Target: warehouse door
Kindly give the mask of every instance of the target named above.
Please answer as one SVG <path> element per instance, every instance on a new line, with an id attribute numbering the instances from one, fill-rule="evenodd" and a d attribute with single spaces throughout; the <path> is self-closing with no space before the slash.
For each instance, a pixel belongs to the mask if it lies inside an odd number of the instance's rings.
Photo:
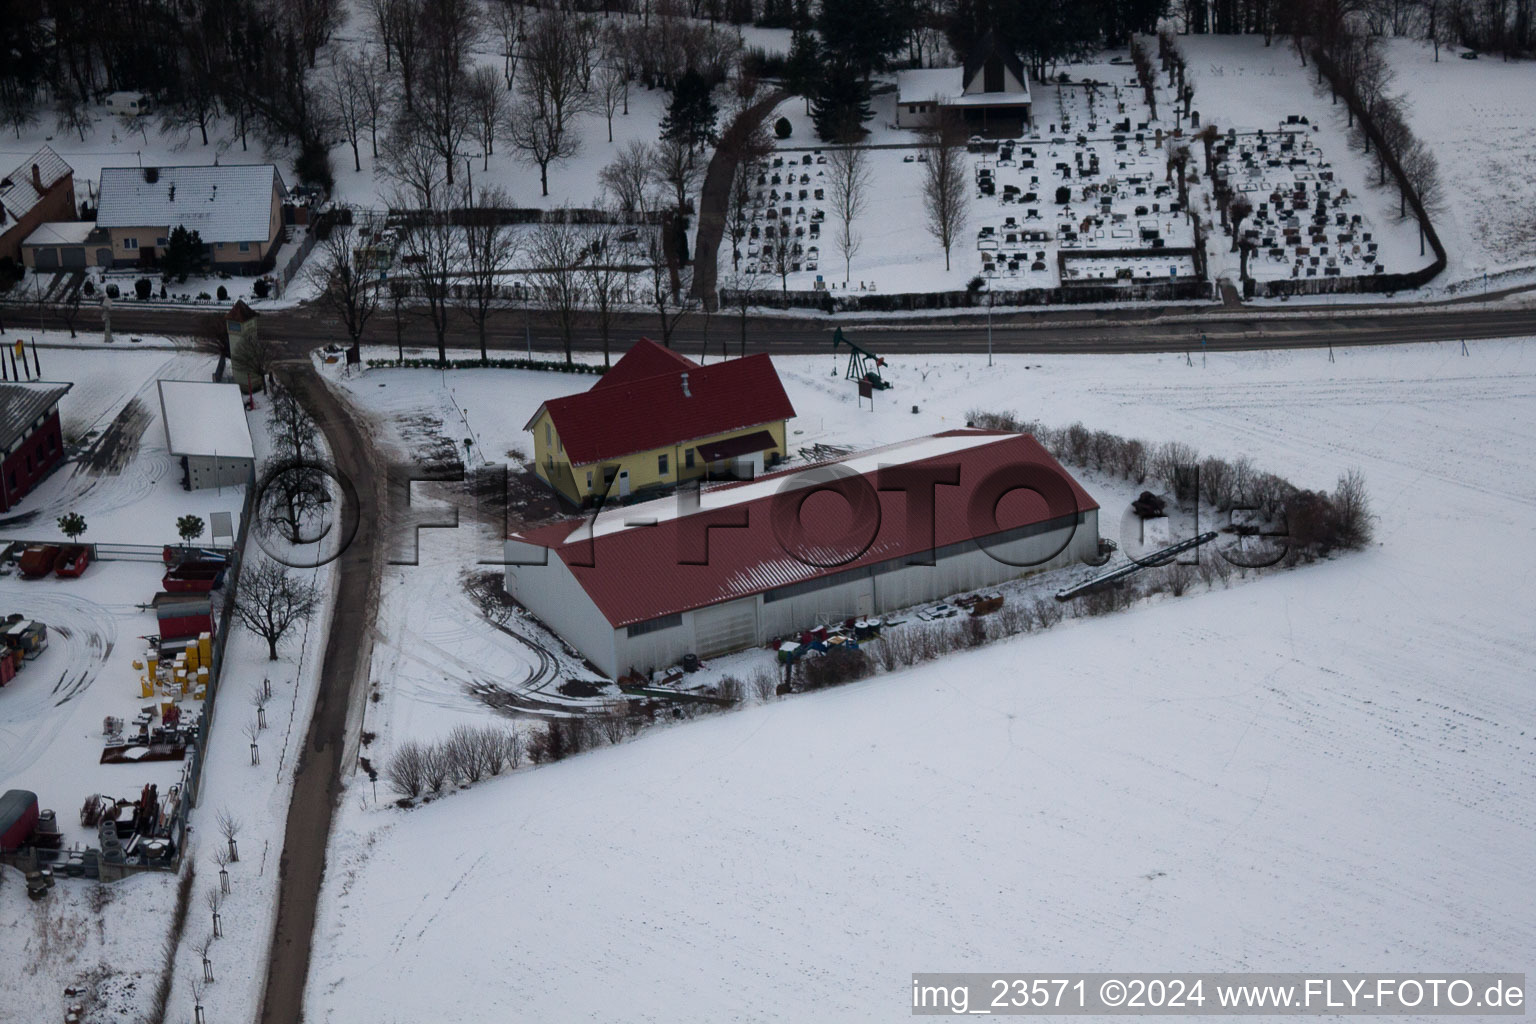
<path id="1" fill-rule="evenodd" d="M 758 638 L 756 600 L 748 599 L 694 611 L 695 652 L 703 658 L 725 653 L 756 645 Z"/>

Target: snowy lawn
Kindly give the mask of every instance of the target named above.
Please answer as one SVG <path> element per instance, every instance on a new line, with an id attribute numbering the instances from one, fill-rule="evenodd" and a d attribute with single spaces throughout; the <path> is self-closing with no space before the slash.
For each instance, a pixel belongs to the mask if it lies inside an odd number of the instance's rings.
<path id="1" fill-rule="evenodd" d="M 1528 61 L 1505 62 L 1489 55 L 1470 62 L 1443 47 L 1436 63 L 1433 48 L 1410 40 L 1388 40 L 1384 47 L 1395 75 L 1392 87 L 1404 95 L 1403 109 L 1414 132 L 1434 150 L 1447 194 L 1435 225 L 1451 256 L 1445 283 L 1464 281 L 1480 287 L 1485 271 L 1497 284 L 1529 280 L 1536 275 L 1536 224 L 1530 167 L 1536 156 L 1536 105 L 1529 100 L 1536 91 L 1536 66 Z"/>
<path id="2" fill-rule="evenodd" d="M 1378 516 L 1377 541 L 1367 552 L 1014 640 L 911 670 L 651 733 L 627 744 L 488 783 L 410 813 L 346 803 L 333 850 L 309 996 L 317 1021 L 364 1021 L 380 1003 L 407 1017 L 509 1015 L 620 1020 L 886 1018 L 905 1012 L 911 970 L 952 969 L 1430 969 L 1450 963 L 1536 968 L 1532 798 L 1536 791 L 1528 626 L 1536 607 L 1528 585 L 1536 492 L 1528 425 L 1536 420 L 1536 370 L 1529 341 L 1384 349 L 1219 355 L 1192 367 L 1180 357 L 1008 357 L 990 372 L 978 357 L 897 357 L 887 370 L 898 389 L 862 411 L 825 358 L 778 359 L 806 441 L 883 441 L 960 423 L 969 407 L 997 408 L 1250 458 L 1306 487 L 1329 487 L 1342 468 L 1363 468 Z M 520 407 L 476 425 L 519 421 Z"/>

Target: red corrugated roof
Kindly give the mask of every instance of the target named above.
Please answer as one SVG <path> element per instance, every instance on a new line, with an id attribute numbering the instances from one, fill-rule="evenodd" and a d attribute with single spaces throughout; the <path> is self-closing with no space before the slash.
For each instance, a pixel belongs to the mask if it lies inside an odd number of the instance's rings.
<path id="1" fill-rule="evenodd" d="M 641 379 L 670 372 L 691 371 L 697 369 L 699 364 L 674 351 L 645 338 L 641 338 L 610 368 L 601 377 L 591 390 L 609 387 L 619 384 L 632 383 Z"/>
<path id="2" fill-rule="evenodd" d="M 545 401 L 540 408 L 549 411 L 572 465 L 583 465 L 677 444 L 711 435 L 792 418 L 795 413 L 768 355 L 759 354 L 702 367 L 695 365 L 606 385 L 607 377 L 585 393 Z M 654 366 L 662 357 L 649 351 L 639 359 Z M 687 374 L 687 395 L 682 379 Z"/>
<path id="3" fill-rule="evenodd" d="M 703 511 L 677 516 L 675 498 L 607 511 L 599 515 L 596 539 L 587 536 L 589 524 L 557 523 L 517 537 L 550 550 L 565 563 L 610 624 L 619 627 L 941 547 L 1099 508 L 1086 492 L 1031 436 L 962 429 L 849 457 L 816 469 L 822 474 L 845 470 L 838 494 L 812 493 L 805 479 L 810 470 L 792 470 L 706 492 Z M 899 490 L 877 488 L 914 469 L 953 471 L 958 484 L 934 486 L 932 535 L 925 535 L 922 521 L 908 523 L 908 496 Z M 924 446 L 943 448 L 942 438 L 970 446 L 918 459 Z M 613 528 L 607 524 L 640 521 L 660 518 L 658 525 Z M 743 500 L 727 504 L 734 490 Z M 872 534 L 860 523 L 877 523 Z M 798 508 L 798 534 L 792 513 Z M 858 472 L 849 463 L 870 468 Z"/>

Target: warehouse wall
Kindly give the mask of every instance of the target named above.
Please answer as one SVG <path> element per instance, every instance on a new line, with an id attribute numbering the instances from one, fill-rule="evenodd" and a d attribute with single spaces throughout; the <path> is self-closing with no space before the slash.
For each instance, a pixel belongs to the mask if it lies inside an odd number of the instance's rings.
<path id="1" fill-rule="evenodd" d="M 253 482 L 254 461 L 250 459 L 209 456 L 185 456 L 184 460 L 187 476 L 187 485 L 189 490 L 230 486 L 242 486 Z"/>
<path id="2" fill-rule="evenodd" d="M 706 637 L 720 635 L 712 627 L 723 619 L 755 612 L 756 634 L 744 647 L 811 627 L 932 602 L 1096 557 L 1098 546 L 1098 510 L 1090 510 L 987 550 L 970 545 L 936 559 L 936 565 L 911 565 L 871 574 L 853 569 L 848 579 L 781 590 L 776 601 L 773 591 L 683 613 L 663 627 L 630 636 L 628 628 L 612 629 L 559 558 L 551 553 L 549 566 L 508 566 L 507 587 L 514 597 L 612 678 L 632 668 L 642 671 L 674 665 L 688 652 L 698 653 Z M 539 557 L 515 540 L 508 543 L 509 559 Z"/>
<path id="3" fill-rule="evenodd" d="M 616 677 L 620 672 L 615 654 L 615 631 L 581 587 L 567 566 L 552 552 L 547 552 L 547 564 L 507 564 L 504 583 L 509 594 L 609 677 Z M 536 562 L 546 554 L 546 549 L 513 539 L 505 543 L 508 563 L 521 561 Z"/>

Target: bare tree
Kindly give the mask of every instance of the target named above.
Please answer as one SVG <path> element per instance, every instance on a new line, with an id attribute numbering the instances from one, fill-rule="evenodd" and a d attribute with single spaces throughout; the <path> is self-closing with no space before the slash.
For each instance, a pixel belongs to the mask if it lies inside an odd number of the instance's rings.
<path id="1" fill-rule="evenodd" d="M 414 108 L 424 49 L 423 26 L 425 0 L 369 0 L 373 6 L 377 33 L 386 52 L 386 71 L 392 71 L 400 86 L 402 102 L 407 109 Z"/>
<path id="2" fill-rule="evenodd" d="M 675 208 L 681 216 L 686 208 L 687 196 L 696 186 L 701 175 L 701 170 L 694 152 L 687 142 L 680 139 L 663 139 L 651 147 L 651 165 L 653 180 L 672 190 Z"/>
<path id="3" fill-rule="evenodd" d="M 221 909 L 223 902 L 223 894 L 218 886 L 209 886 L 204 893 L 204 903 L 211 915 L 211 928 L 213 936 L 217 937 L 222 935 Z"/>
<path id="4" fill-rule="evenodd" d="M 1406 149 L 1401 158 L 1400 162 L 1404 175 L 1418 202 L 1419 207 L 1425 214 L 1439 207 L 1443 198 L 1443 187 L 1436 158 L 1431 150 L 1420 140 L 1415 139 Z M 1424 254 L 1425 237 L 1423 217 L 1418 217 L 1421 256 Z"/>
<path id="5" fill-rule="evenodd" d="M 583 230 L 583 239 L 587 257 L 582 266 L 582 283 L 587 296 L 590 315 L 601 337 L 605 370 L 610 364 L 610 338 L 616 311 L 623 298 L 630 271 L 623 263 L 624 255 L 619 240 L 620 230 L 612 223 L 603 222 L 587 225 Z"/>
<path id="6" fill-rule="evenodd" d="M 922 195 L 929 231 L 941 245 L 945 254 L 947 272 L 950 268 L 950 257 L 952 245 L 963 229 L 967 218 L 969 194 L 963 147 L 964 125 L 959 119 L 946 111 L 941 111 L 934 124 L 923 132 L 923 143 L 927 156 L 922 187 Z"/>
<path id="7" fill-rule="evenodd" d="M 464 232 L 457 227 L 448 209 L 429 206 L 413 214 L 410 223 L 401 231 L 400 250 L 416 297 L 423 301 L 422 313 L 433 329 L 440 363 L 446 364 L 446 334 L 450 311 L 454 300 L 453 286 L 462 269 L 463 261 Z"/>
<path id="8" fill-rule="evenodd" d="M 362 59 L 351 55 L 341 55 L 331 63 L 325 84 L 326 96 L 337 123 L 343 132 L 354 156 L 354 171 L 360 171 L 360 146 L 361 134 L 367 122 L 366 105 L 358 84 L 358 73 L 355 67 Z"/>
<path id="9" fill-rule="evenodd" d="M 508 91 L 514 89 L 524 26 L 522 5 L 511 0 L 488 0 L 488 24 L 497 42 L 498 51 L 503 61 L 501 76 Z"/>
<path id="10" fill-rule="evenodd" d="M 574 156 L 579 150 L 579 138 L 567 130 L 569 126 L 553 117 L 550 110 L 535 99 L 524 97 L 510 111 L 503 126 L 506 140 L 512 145 L 524 162 L 539 169 L 542 196 L 548 196 L 548 170 L 551 164 Z"/>
<path id="11" fill-rule="evenodd" d="M 488 360 L 487 326 L 492 313 L 503 305 L 506 277 L 516 264 L 520 238 L 510 225 L 503 222 L 503 211 L 511 207 L 513 201 L 503 188 L 482 189 L 466 204 L 463 221 L 464 246 L 462 299 L 465 311 L 476 326 L 482 361 Z"/>
<path id="12" fill-rule="evenodd" d="M 376 164 L 375 175 L 394 185 L 388 203 L 394 210 L 429 210 L 442 202 L 441 193 L 444 187 L 444 167 L 432 146 L 413 131 L 407 118 L 397 118 L 391 129 L 384 157 Z"/>
<path id="13" fill-rule="evenodd" d="M 333 223 L 326 234 L 316 244 L 316 253 L 305 265 L 304 272 L 315 287 L 318 300 L 340 320 L 354 346 L 359 344 L 367 322 L 378 309 L 380 301 L 378 275 L 368 253 L 359 253 L 360 244 L 364 241 L 351 223 Z"/>
<path id="14" fill-rule="evenodd" d="M 827 194 L 830 205 L 838 223 L 836 243 L 845 260 L 845 287 L 851 275 L 851 259 L 858 250 L 862 239 L 853 225 L 868 204 L 871 176 L 866 149 L 850 146 L 833 148 L 827 159 Z"/>
<path id="15" fill-rule="evenodd" d="M 427 139 L 444 163 L 446 183 L 452 186 L 461 145 L 470 128 L 471 112 L 467 94 L 468 80 L 465 69 L 473 46 L 479 35 L 479 8 L 474 0 L 422 0 L 422 22 L 423 58 L 418 102 L 412 108 L 414 128 Z"/>
<path id="16" fill-rule="evenodd" d="M 546 219 L 535 228 L 529 241 L 527 277 L 536 299 L 553 314 L 560 328 L 567 366 L 573 364 L 573 332 L 581 300 L 583 269 L 589 255 L 581 232 L 567 222 L 568 210 L 551 211 Z"/>
<path id="17" fill-rule="evenodd" d="M 775 222 L 769 222 L 764 232 L 765 236 L 762 251 L 762 259 L 767 262 L 770 269 L 781 281 L 781 290 L 787 293 L 787 274 L 793 270 L 794 262 L 791 231 L 787 222 L 782 220 Z"/>
<path id="18" fill-rule="evenodd" d="M 559 11 L 545 10 L 532 18 L 526 32 L 518 104 L 514 107 L 506 125 L 506 137 L 526 162 L 540 168 L 542 195 L 548 196 L 548 168 L 553 162 L 574 156 L 579 150 L 579 136 L 572 131 L 576 118 L 590 106 L 590 97 L 584 90 L 585 64 L 579 34 L 568 31 L 565 17 Z"/>
<path id="19" fill-rule="evenodd" d="M 662 344 L 670 348 L 672 335 L 682 315 L 692 307 L 692 302 L 684 297 L 690 292 L 665 236 L 674 224 L 669 218 L 659 226 L 648 229 L 645 239 L 645 261 L 648 274 L 647 298 L 651 307 L 657 312 Z"/>
<path id="20" fill-rule="evenodd" d="M 378 138 L 381 124 L 385 123 L 391 106 L 393 91 L 390 79 L 375 53 L 369 52 L 354 59 L 352 70 L 352 86 L 356 92 L 362 123 L 370 133 L 371 152 L 374 159 L 378 159 Z"/>
<path id="21" fill-rule="evenodd" d="M 1242 235 L 1241 226 L 1242 222 L 1252 213 L 1253 207 L 1250 201 L 1244 196 L 1239 195 L 1231 200 L 1228 205 L 1228 213 L 1230 220 L 1233 238 L 1231 251 L 1238 251 Z"/>
<path id="22" fill-rule="evenodd" d="M 649 196 L 654 158 L 649 145 L 642 140 L 633 140 L 620 150 L 615 159 L 600 171 L 599 180 L 605 192 L 621 212 L 631 215 L 647 212 L 652 206 Z"/>
<path id="23" fill-rule="evenodd" d="M 488 170 L 489 157 L 494 154 L 494 142 L 501 133 L 507 109 L 510 105 L 497 73 L 489 67 L 481 66 L 470 73 L 466 89 L 467 100 L 470 113 L 470 135 L 482 149 L 482 170 Z"/>
<path id="24" fill-rule="evenodd" d="M 625 69 L 614 63 L 606 62 L 597 69 L 593 90 L 599 107 L 605 115 L 609 143 L 613 142 L 613 120 L 620 107 L 626 102 L 629 81 Z"/>
<path id="25" fill-rule="evenodd" d="M 216 820 L 219 833 L 226 841 L 231 862 L 239 862 L 237 841 L 243 826 L 242 821 L 226 808 L 222 808 L 217 812 Z"/>
<path id="26" fill-rule="evenodd" d="M 247 629 L 261 637 L 268 643 L 269 660 L 276 661 L 278 646 L 293 626 L 310 618 L 319 606 L 319 596 L 314 584 L 292 574 L 279 563 L 264 559 L 252 564 L 247 564 L 241 574 L 234 607 L 235 615 Z"/>
<path id="27" fill-rule="evenodd" d="M 261 730 L 259 723 L 254 719 L 244 727 L 244 734 L 249 740 L 251 764 L 257 766 L 260 762 L 258 743 Z"/>

